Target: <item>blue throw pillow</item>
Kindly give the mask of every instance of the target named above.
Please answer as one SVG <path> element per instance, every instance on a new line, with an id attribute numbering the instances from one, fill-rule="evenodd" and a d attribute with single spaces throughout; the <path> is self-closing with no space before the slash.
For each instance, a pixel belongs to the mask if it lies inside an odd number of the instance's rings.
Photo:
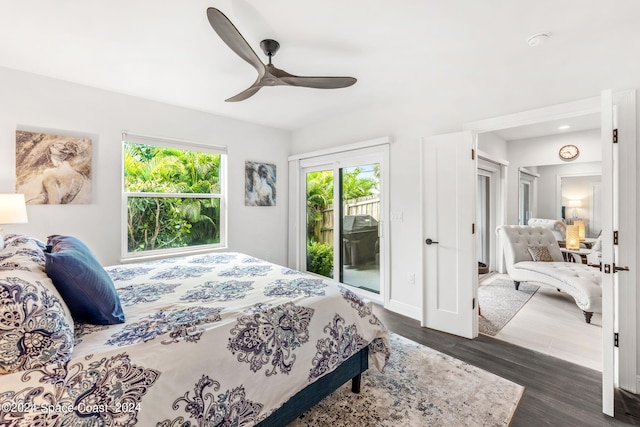
<path id="1" fill-rule="evenodd" d="M 113 281 L 87 246 L 75 237 L 54 235 L 48 237 L 47 247 L 51 252 L 45 253 L 46 259 L 45 270 L 69 308 L 74 319 L 85 323 L 101 325 L 123 323 L 125 318 Z"/>

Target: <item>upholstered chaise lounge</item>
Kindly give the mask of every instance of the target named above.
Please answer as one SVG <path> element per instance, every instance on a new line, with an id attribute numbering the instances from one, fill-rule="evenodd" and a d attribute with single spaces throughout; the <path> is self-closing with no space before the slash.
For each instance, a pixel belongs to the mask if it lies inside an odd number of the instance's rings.
<path id="1" fill-rule="evenodd" d="M 497 232 L 501 237 L 503 244 L 506 268 L 509 275 L 514 281 L 515 286 L 518 290 L 520 282 L 536 282 L 554 287 L 565 292 L 573 297 L 577 305 L 583 312 L 587 323 L 590 323 L 593 312 L 601 312 L 602 304 L 601 278 L 599 270 L 584 264 L 563 261 L 563 257 L 556 239 L 552 232 L 547 227 L 517 226 L 505 226 L 498 226 Z"/>
<path id="2" fill-rule="evenodd" d="M 561 220 L 554 219 L 534 218 L 530 218 L 527 225 L 537 227 L 544 227 L 550 229 L 557 241 L 565 240 L 566 228 L 566 224 Z"/>

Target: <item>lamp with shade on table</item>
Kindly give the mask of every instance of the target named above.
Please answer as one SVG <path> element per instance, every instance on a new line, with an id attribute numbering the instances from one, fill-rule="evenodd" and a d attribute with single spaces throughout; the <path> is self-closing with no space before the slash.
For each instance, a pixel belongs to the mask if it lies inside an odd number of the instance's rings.
<path id="1" fill-rule="evenodd" d="M 582 206 L 582 201 L 578 199 L 573 199 L 575 200 L 569 200 L 568 203 L 568 207 L 573 208 L 572 216 L 573 220 L 574 220 L 578 218 L 577 208 L 581 208 Z"/>

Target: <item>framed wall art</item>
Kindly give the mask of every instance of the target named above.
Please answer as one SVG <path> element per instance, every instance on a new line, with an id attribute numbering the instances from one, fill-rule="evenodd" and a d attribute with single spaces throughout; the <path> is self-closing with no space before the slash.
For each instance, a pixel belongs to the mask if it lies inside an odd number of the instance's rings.
<path id="1" fill-rule="evenodd" d="M 92 140 L 88 138 L 58 135 L 36 132 L 16 130 L 16 192 L 25 194 L 26 204 L 90 204 L 91 200 Z"/>
<path id="2" fill-rule="evenodd" d="M 276 206 L 276 165 L 267 163 L 249 161 L 245 161 L 245 206 Z"/>

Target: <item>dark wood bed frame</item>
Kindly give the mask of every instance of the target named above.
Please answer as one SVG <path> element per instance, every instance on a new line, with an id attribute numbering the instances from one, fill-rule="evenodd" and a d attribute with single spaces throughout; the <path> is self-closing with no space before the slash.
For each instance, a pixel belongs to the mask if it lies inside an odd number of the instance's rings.
<path id="1" fill-rule="evenodd" d="M 315 382 L 309 385 L 293 396 L 281 407 L 256 426 L 261 427 L 280 427 L 285 426 L 297 418 L 345 383 L 349 380 L 352 380 L 352 390 L 355 394 L 360 392 L 361 378 L 361 374 L 368 369 L 368 347 L 364 347 L 361 351 L 352 356 L 332 372 L 322 377 Z"/>

